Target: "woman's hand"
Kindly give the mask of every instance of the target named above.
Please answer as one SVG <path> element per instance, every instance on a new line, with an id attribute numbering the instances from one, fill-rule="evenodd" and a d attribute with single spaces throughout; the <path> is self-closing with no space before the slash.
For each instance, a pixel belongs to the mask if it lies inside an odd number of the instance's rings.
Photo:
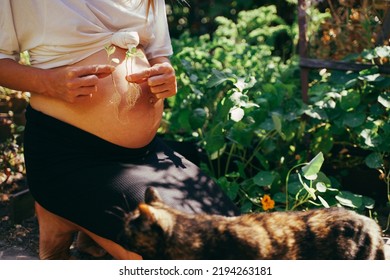
<path id="1" fill-rule="evenodd" d="M 97 91 L 97 85 L 100 78 L 108 77 L 115 69 L 115 67 L 108 65 L 89 65 L 87 66 L 71 66 L 63 68 L 51 69 L 46 70 L 44 74 L 46 77 L 44 80 L 44 87 L 40 93 L 44 95 L 60 99 L 67 102 L 73 103 L 81 100 L 86 97 L 88 98 Z"/>
<path id="2" fill-rule="evenodd" d="M 147 81 L 148 84 L 152 93 L 159 99 L 174 96 L 177 92 L 177 83 L 176 79 L 175 72 L 172 66 L 169 62 L 165 60 L 166 61 L 155 61 L 155 64 L 151 63 L 152 65 L 151 67 L 139 72 L 131 74 L 126 77 L 127 81 L 135 83 L 142 83 Z"/>

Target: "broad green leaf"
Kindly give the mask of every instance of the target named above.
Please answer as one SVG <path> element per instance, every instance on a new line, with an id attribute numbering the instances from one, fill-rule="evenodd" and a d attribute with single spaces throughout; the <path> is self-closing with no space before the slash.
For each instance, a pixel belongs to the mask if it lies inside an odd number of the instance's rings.
<path id="1" fill-rule="evenodd" d="M 361 100 L 360 95 L 358 91 L 343 91 L 341 94 L 341 96 L 340 105 L 343 110 L 348 111 L 355 108 L 359 105 Z"/>
<path id="2" fill-rule="evenodd" d="M 218 123 L 214 125 L 212 129 L 205 135 L 205 149 L 212 157 L 214 159 L 218 157 L 218 155 L 221 155 L 226 145 L 225 143 L 225 139 L 223 131 L 223 124 L 222 122 L 218 122 Z"/>
<path id="3" fill-rule="evenodd" d="M 240 208 L 241 213 L 248 213 L 252 211 L 252 207 L 253 205 L 251 201 L 249 200 L 245 202 L 245 204 L 244 202 Z"/>
<path id="4" fill-rule="evenodd" d="M 261 171 L 257 173 L 253 179 L 254 183 L 259 186 L 266 186 L 271 185 L 274 179 L 274 175 L 270 172 L 266 171 Z"/>
<path id="5" fill-rule="evenodd" d="M 377 169 L 381 167 L 382 167 L 383 163 L 383 158 L 381 154 L 376 152 L 369 154 L 365 159 L 365 164 L 370 168 Z"/>
<path id="6" fill-rule="evenodd" d="M 229 197 L 232 200 L 234 200 L 237 196 L 239 189 L 240 185 L 236 182 L 229 182 L 226 177 L 221 177 L 218 179 L 218 183 L 225 192 Z"/>
<path id="7" fill-rule="evenodd" d="M 328 125 L 321 127 L 317 130 L 313 136 L 311 143 L 311 148 L 313 152 L 317 153 L 322 152 L 326 154 L 326 153 L 330 152 L 333 147 L 334 141 L 333 135 L 331 129 L 332 129 L 331 125 Z"/>
<path id="8" fill-rule="evenodd" d="M 295 182 L 290 182 L 288 185 L 288 193 L 294 196 L 302 189 L 302 185 L 297 181 L 293 181 Z"/>
<path id="9" fill-rule="evenodd" d="M 197 108 L 193 110 L 190 116 L 189 121 L 190 124 L 192 129 L 195 130 L 196 130 L 203 127 L 207 119 L 207 112 L 202 108 Z"/>
<path id="10" fill-rule="evenodd" d="M 354 194 L 348 191 L 340 191 L 338 195 L 336 195 L 336 198 L 337 200 L 341 205 L 356 209 L 360 208 L 363 204 L 363 196 L 361 195 Z"/>
<path id="11" fill-rule="evenodd" d="M 247 125 L 242 122 L 236 122 L 231 128 L 228 132 L 227 134 L 227 138 L 231 141 L 236 143 L 241 146 L 246 147 L 250 147 L 253 137 L 253 130 Z"/>
<path id="12" fill-rule="evenodd" d="M 324 161 L 324 158 L 322 152 L 320 152 L 306 165 L 302 168 L 303 175 L 306 179 L 311 180 L 315 180 L 317 177 L 317 175 L 321 168 Z"/>
<path id="13" fill-rule="evenodd" d="M 276 113 L 273 112 L 271 116 L 272 116 L 272 120 L 275 128 L 276 130 L 279 134 L 284 141 L 287 138 L 282 130 L 282 116 L 280 114 Z"/>
<path id="14" fill-rule="evenodd" d="M 359 126 L 363 124 L 366 118 L 366 116 L 364 113 L 358 112 L 348 112 L 350 113 L 346 113 L 343 119 L 343 124 L 350 127 L 354 128 Z"/>
<path id="15" fill-rule="evenodd" d="M 235 75 L 222 72 L 215 69 L 212 69 L 212 74 L 207 83 L 206 86 L 209 88 L 215 87 L 225 82 L 225 81 L 229 81 L 236 82 L 237 79 Z"/>
<path id="16" fill-rule="evenodd" d="M 273 198 L 274 201 L 278 203 L 284 203 L 285 205 L 286 199 L 286 194 L 279 192 L 277 193 L 275 193 L 272 198 Z"/>

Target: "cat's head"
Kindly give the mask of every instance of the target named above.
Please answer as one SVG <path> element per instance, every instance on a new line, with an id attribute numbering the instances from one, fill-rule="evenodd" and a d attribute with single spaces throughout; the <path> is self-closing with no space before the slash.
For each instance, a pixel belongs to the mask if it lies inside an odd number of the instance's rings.
<path id="1" fill-rule="evenodd" d="M 124 223 L 125 221 L 125 228 L 126 248 L 139 254 L 146 258 L 158 258 L 164 247 L 164 239 L 171 234 L 174 222 L 174 215 L 170 212 L 170 208 L 165 205 L 157 191 L 153 188 L 148 188 L 145 193 L 145 202 L 139 204 L 135 210 L 125 214 Z"/>

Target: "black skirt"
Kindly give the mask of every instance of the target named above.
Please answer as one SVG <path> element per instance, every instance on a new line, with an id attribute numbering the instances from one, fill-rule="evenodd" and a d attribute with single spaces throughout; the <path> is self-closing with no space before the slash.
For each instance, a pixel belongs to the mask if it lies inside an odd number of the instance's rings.
<path id="1" fill-rule="evenodd" d="M 165 202 L 174 207 L 189 213 L 206 213 L 226 215 L 238 215 L 239 211 L 219 187 L 194 164 L 168 147 L 162 140 L 157 137 L 145 147 L 134 149 L 122 147 L 109 142 L 85 131 L 28 107 L 26 114 L 27 122 L 25 130 L 24 149 L 28 184 L 31 192 L 36 201 L 46 209 L 79 225 L 98 235 L 116 242 L 120 243 L 119 238 L 123 230 L 122 210 L 126 212 L 133 209 L 144 200 L 144 193 L 146 188 L 151 186 L 156 188 Z"/>

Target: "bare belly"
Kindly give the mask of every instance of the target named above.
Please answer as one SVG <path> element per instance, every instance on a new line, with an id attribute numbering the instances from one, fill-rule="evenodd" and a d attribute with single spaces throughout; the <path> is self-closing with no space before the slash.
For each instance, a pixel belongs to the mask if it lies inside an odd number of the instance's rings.
<path id="1" fill-rule="evenodd" d="M 134 106 L 130 109 L 125 101 L 125 97 L 129 90 L 129 84 L 125 79 L 126 73 L 137 72 L 150 66 L 145 58 L 129 58 L 126 62 L 125 55 L 126 51 L 117 47 L 115 53 L 109 57 L 119 59 L 119 63 L 111 62 L 116 68 L 112 75 L 99 80 L 96 93 L 89 97 L 83 99 L 74 103 L 69 103 L 56 99 L 32 93 L 30 101 L 32 107 L 37 110 L 91 133 L 101 138 L 118 145 L 131 148 L 136 148 L 144 146 L 152 140 L 156 133 L 161 121 L 163 110 L 163 99 L 157 99 L 150 93 L 150 89 L 146 83 L 140 85 L 141 89 L 140 95 Z M 84 65 L 107 64 L 109 60 L 106 51 L 103 50 L 79 62 L 74 65 Z M 117 94 L 120 97 L 121 103 L 114 102 Z"/>

